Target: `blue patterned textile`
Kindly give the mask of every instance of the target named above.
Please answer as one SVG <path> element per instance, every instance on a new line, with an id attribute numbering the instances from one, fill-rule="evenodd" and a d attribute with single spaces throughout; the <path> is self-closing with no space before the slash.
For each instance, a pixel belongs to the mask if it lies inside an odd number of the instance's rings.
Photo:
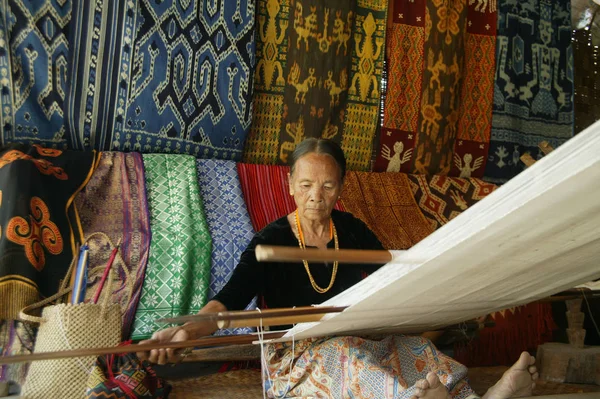
<path id="1" fill-rule="evenodd" d="M 538 148 L 540 141 L 547 141 L 555 148 L 573 136 L 573 103 L 574 83 L 573 68 L 574 64 L 571 37 L 572 32 L 571 21 L 570 0 L 507 0 L 498 3 L 499 10 L 498 31 L 496 51 L 496 71 L 490 149 L 483 179 L 496 183 L 503 183 L 523 170 L 524 165 L 518 158 L 527 152 L 536 160 L 544 155 Z"/>
<path id="2" fill-rule="evenodd" d="M 72 1 L 33 1 L 14 0 L 0 2 L 0 84 L 2 88 L 0 99 L 0 125 L 2 129 L 1 144 L 18 142 L 32 144 L 36 143 L 66 150 L 68 143 L 64 126 L 64 103 L 69 77 L 68 61 L 70 56 L 68 36 L 72 5 Z"/>
<path id="3" fill-rule="evenodd" d="M 227 283 L 243 252 L 254 235 L 254 232 L 245 203 L 235 162 L 219 160 L 202 160 L 197 160 L 199 185 L 210 233 L 213 241 L 211 272 L 208 298 L 212 299 L 223 287 Z M 218 331 L 216 335 L 246 334 L 255 330 L 251 328 L 241 328 L 239 329 L 228 329 Z M 256 298 L 248 305 L 247 309 L 253 309 L 257 307 Z"/>
<path id="4" fill-rule="evenodd" d="M 0 4 L 0 36 L 7 44 L 0 43 L 0 66 L 3 142 L 36 142 L 51 146 L 64 148 L 176 153 L 185 153 L 205 158 L 240 159 L 244 142 L 251 120 L 252 73 L 254 62 L 254 2 L 245 0 L 235 2 L 196 0 L 159 1 L 119 0 L 96 2 L 85 0 L 41 0 L 35 1 L 11 0 Z"/>

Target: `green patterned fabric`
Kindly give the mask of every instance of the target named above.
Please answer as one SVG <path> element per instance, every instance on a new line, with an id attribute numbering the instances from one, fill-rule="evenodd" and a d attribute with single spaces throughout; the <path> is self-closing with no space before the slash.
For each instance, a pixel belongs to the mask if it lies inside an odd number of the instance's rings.
<path id="1" fill-rule="evenodd" d="M 199 191 L 195 159 L 189 155 L 146 154 L 143 158 L 146 175 L 146 183 L 152 235 L 149 257 L 144 284 L 134 323 L 132 339 L 136 340 L 149 338 L 154 331 L 166 327 L 154 321 L 159 318 L 197 313 L 206 302 L 210 275 L 211 253 L 212 244 Z"/>

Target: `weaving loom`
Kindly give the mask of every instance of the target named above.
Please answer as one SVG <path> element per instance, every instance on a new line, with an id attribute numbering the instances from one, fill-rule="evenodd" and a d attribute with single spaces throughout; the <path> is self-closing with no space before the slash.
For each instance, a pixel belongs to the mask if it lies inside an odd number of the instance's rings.
<path id="1" fill-rule="evenodd" d="M 394 259 L 370 277 L 321 305 L 326 306 L 351 306 L 341 313 L 326 315 L 320 322 L 298 324 L 280 340 L 301 339 L 311 337 L 391 330 L 406 333 L 416 332 L 442 327 L 496 311 L 531 302 L 600 277 L 600 122 L 597 122 L 478 203 L 407 251 L 392 253 Z"/>

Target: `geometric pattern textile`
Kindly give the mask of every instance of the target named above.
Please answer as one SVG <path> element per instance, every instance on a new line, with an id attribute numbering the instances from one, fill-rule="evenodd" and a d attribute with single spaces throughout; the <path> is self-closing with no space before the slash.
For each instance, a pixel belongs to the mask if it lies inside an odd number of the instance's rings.
<path id="1" fill-rule="evenodd" d="M 253 236 L 254 232 L 244 200 L 235 162 L 222 160 L 202 160 L 197 160 L 198 176 L 200 191 L 206 214 L 206 219 L 212 240 L 212 258 L 208 299 L 212 299 L 226 284 L 240 259 L 241 254 L 246 248 Z M 247 334 L 255 330 L 251 328 L 217 330 L 216 335 Z M 246 308 L 254 310 L 257 306 L 255 298 Z"/>
<path id="2" fill-rule="evenodd" d="M 475 177 L 483 176 L 490 136 L 492 111 L 497 15 L 496 1 L 457 1 L 396 0 L 390 4 L 393 8 L 388 40 L 388 83 L 383 122 L 374 170 L 379 171 Z"/>
<path id="3" fill-rule="evenodd" d="M 136 340 L 149 338 L 154 332 L 166 326 L 156 323 L 156 319 L 197 313 L 206 303 L 210 275 L 211 253 L 211 240 L 199 191 L 195 158 L 185 155 L 143 154 L 152 237 L 150 245 L 150 252 L 142 292 L 134 320 L 132 339 Z"/>
<path id="4" fill-rule="evenodd" d="M 554 149 L 573 136 L 573 122 L 574 65 L 572 43 L 571 0 L 524 0 L 519 2 L 508 1 L 498 2 L 498 28 L 491 141 L 484 176 L 487 181 L 502 183 L 521 172 L 525 166 L 520 160 L 521 155 L 528 153 L 536 160 L 544 156 L 537 144 L 546 140 Z"/>
<path id="5" fill-rule="evenodd" d="M 0 37 L 4 43 L 0 58 L 4 94 L 0 99 L 1 111 L 2 142 L 35 142 L 58 148 L 89 149 L 193 154 L 197 157 L 240 160 L 245 138 L 251 122 L 255 11 L 254 2 L 245 0 L 235 2 L 194 0 L 168 2 L 135 0 L 116 0 L 108 2 L 92 2 L 85 0 L 55 1 L 48 0 L 30 1 L 14 0 L 0 9 Z"/>
<path id="6" fill-rule="evenodd" d="M 121 262 L 120 257 L 115 258 L 113 265 L 117 278 L 110 285 L 112 292 L 112 301 L 120 304 L 123 318 L 122 336 L 128 337 L 141 292 L 149 253 L 151 234 L 142 156 L 138 153 L 102 152 L 98 165 L 86 187 L 78 194 L 75 200 L 84 234 L 87 240 L 93 233 L 101 232 L 106 234 L 115 246 L 121 240 L 119 251 L 125 263 Z M 95 235 L 86 242 L 90 248 L 88 259 L 88 284 L 85 299 L 91 299 L 99 286 L 101 274 L 105 267 L 112 251 L 111 245 L 103 236 Z"/>
<path id="7" fill-rule="evenodd" d="M 287 164 L 289 155 L 306 136 L 332 139 L 341 146 L 345 153 L 349 170 L 368 170 L 377 126 L 381 77 L 383 64 L 387 0 L 294 0 L 259 0 L 257 5 L 258 29 L 256 48 L 257 60 L 254 84 L 254 114 L 250 131 L 245 147 L 243 161 L 248 163 L 269 164 Z"/>
<path id="8" fill-rule="evenodd" d="M 435 228 L 430 221 L 423 214 L 412 194 L 407 175 L 402 173 L 347 172 L 341 200 L 346 210 L 364 222 L 374 232 L 385 248 L 395 250 L 408 249 L 433 232 Z"/>
<path id="9" fill-rule="evenodd" d="M 245 201 L 254 230 L 258 232 L 270 223 L 294 211 L 297 207 L 293 198 L 289 193 L 288 174 L 290 170 L 290 166 L 268 165 L 261 165 L 238 163 L 237 167 L 239 178 Z M 343 211 L 345 210 L 340 200 L 338 200 L 333 208 Z"/>
<path id="10" fill-rule="evenodd" d="M 17 320 L 20 309 L 37 301 L 40 296 L 45 297 L 55 294 L 66 274 L 76 249 L 76 242 L 82 243 L 83 238 L 73 201 L 78 192 L 87 184 L 93 172 L 98 156 L 97 152 L 86 152 L 66 151 L 44 148 L 38 145 L 28 146 L 20 144 L 14 144 L 0 149 L 0 319 Z"/>
<path id="11" fill-rule="evenodd" d="M 265 350 L 267 369 L 263 371 L 263 381 L 269 397 L 285 398 L 292 397 L 370 398 L 410 399 L 415 394 L 415 382 L 425 378 L 428 372 L 432 371 L 436 373 L 453 399 L 473 399 L 477 397 L 466 380 L 467 368 L 437 350 L 432 342 L 421 337 L 397 336 L 388 336 L 381 340 L 370 340 L 357 337 L 341 336 L 343 337 L 307 339 L 296 341 L 293 345 L 289 343 L 268 344 Z"/>
<path id="12" fill-rule="evenodd" d="M 434 230 L 439 228 L 488 195 L 496 189 L 496 185 L 474 178 L 460 178 L 441 176 L 407 175 L 411 191 L 415 201 L 419 206 L 423 214 L 430 222 Z"/>
<path id="13" fill-rule="evenodd" d="M 72 147 L 65 129 L 65 93 L 70 82 L 69 69 L 69 61 L 71 56 L 69 38 L 70 24 L 72 17 L 72 1 L 53 1 L 49 0 L 31 1 L 16 0 L 3 2 L 0 11 L 0 75 L 2 79 L 2 96 L 0 96 L 0 127 L 2 131 L 0 135 L 0 144 L 16 143 L 39 144 L 43 146 L 64 149 Z"/>

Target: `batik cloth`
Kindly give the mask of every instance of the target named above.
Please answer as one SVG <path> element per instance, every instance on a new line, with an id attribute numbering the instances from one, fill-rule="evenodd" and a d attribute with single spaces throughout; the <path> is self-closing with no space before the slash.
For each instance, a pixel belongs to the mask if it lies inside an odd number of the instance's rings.
<path id="1" fill-rule="evenodd" d="M 209 286 L 211 258 L 211 239 L 199 190 L 195 159 L 189 155 L 145 154 L 143 158 L 146 175 L 146 185 L 152 237 L 145 279 L 133 326 L 132 339 L 136 340 L 150 337 L 153 332 L 167 326 L 155 322 L 156 319 L 196 313 L 205 305 Z"/>
<path id="2" fill-rule="evenodd" d="M 285 398 L 300 397 L 409 399 L 415 392 L 414 384 L 419 380 L 424 379 L 429 372 L 435 372 L 446 387 L 453 399 L 478 398 L 466 380 L 467 368 L 437 350 L 431 342 L 421 337 L 390 336 L 380 340 L 371 340 L 355 337 L 345 337 L 310 339 L 284 343 L 268 344 L 265 349 L 263 381 L 269 398 Z"/>
<path id="3" fill-rule="evenodd" d="M 253 229 L 243 196 L 235 162 L 219 160 L 197 160 L 197 166 L 200 191 L 206 214 L 206 219 L 212 240 L 212 250 L 210 280 L 208 297 L 209 301 L 224 287 L 240 260 L 240 256 L 247 246 L 255 233 Z M 217 331 L 216 335 L 247 334 L 255 330 L 251 328 L 239 328 L 237 329 L 226 329 Z M 255 309 L 257 305 L 256 298 L 248 304 L 247 309 Z"/>
<path id="4" fill-rule="evenodd" d="M 436 1 L 417 0 L 413 1 L 393 0 L 387 50 L 388 84 L 385 98 L 383 125 L 379 140 L 380 145 L 374 169 L 378 171 L 448 175 L 464 177 L 483 177 L 489 144 L 491 127 L 496 39 L 496 28 L 498 16 L 496 1 L 467 1 L 462 0 Z"/>
<path id="5" fill-rule="evenodd" d="M 270 223 L 292 212 L 297 208 L 294 200 L 289 191 L 289 181 L 288 174 L 290 170 L 289 166 L 261 165 L 238 163 L 237 168 L 245 202 L 255 231 L 257 232 L 261 230 Z M 340 201 L 336 202 L 335 209 L 344 211 L 344 208 Z"/>
<path id="6" fill-rule="evenodd" d="M 7 356 L 28 355 L 33 353 L 34 346 L 37 329 L 32 323 L 26 323 L 15 320 L 0 320 L 0 356 Z M 0 382 L 12 382 L 19 385 L 23 385 L 27 375 L 28 367 L 29 363 L 16 363 L 18 364 L 0 365 Z"/>
<path id="7" fill-rule="evenodd" d="M 434 230 L 445 224 L 494 191 L 497 187 L 493 184 L 484 182 L 483 180 L 474 178 L 460 178 L 443 176 L 407 175 L 411 193 L 419 207 L 422 213 L 430 222 Z"/>
<path id="8" fill-rule="evenodd" d="M 348 172 L 345 179 L 341 200 L 346 210 L 364 222 L 376 235 L 386 249 L 408 249 L 435 230 L 429 220 L 424 216 L 412 194 L 407 174 L 396 173 Z"/>
<path id="9" fill-rule="evenodd" d="M 5 3 L 0 9 L 0 31 L 6 47 L 0 56 L 4 95 L 0 98 L 3 142 L 35 142 L 62 148 L 185 153 L 206 158 L 240 159 L 251 120 L 251 103 L 254 56 L 255 6 L 253 1 L 240 0 L 231 5 L 224 0 L 207 2 L 199 0 L 169 2 L 156 2 L 120 0 L 94 3 L 86 0 L 58 1 L 43 0 L 34 2 L 17 0 Z"/>
<path id="10" fill-rule="evenodd" d="M 349 170 L 368 170 L 377 125 L 383 63 L 387 0 L 295 0 L 259 0 L 257 4 L 258 28 L 256 49 L 257 59 L 254 88 L 252 124 L 244 152 L 244 162 L 263 164 L 286 164 L 289 156 L 297 144 L 307 137 L 318 137 L 331 139 L 340 144 L 345 153 Z"/>
<path id="11" fill-rule="evenodd" d="M 30 146 L 16 145 L 0 149 L 0 304 L 0 319 L 17 319 L 20 309 L 37 301 L 39 296 L 50 296 L 58 291 L 60 281 L 64 279 L 76 249 L 75 243 L 83 241 L 73 201 L 75 196 L 90 179 L 98 153 L 86 153 L 48 149 L 36 145 Z"/>
<path id="12" fill-rule="evenodd" d="M 114 258 L 113 269 L 116 273 L 114 281 L 104 287 L 112 286 L 112 301 L 120 304 L 123 317 L 122 333 L 124 339 L 128 337 L 139 299 L 144 278 L 150 247 L 150 217 L 148 209 L 142 156 L 138 153 L 103 152 L 97 167 L 86 187 L 76 196 L 75 200 L 86 240 L 93 234 L 100 232 L 106 234 L 111 242 L 103 236 L 95 235 L 87 242 L 90 248 L 88 260 L 88 285 L 85 299 L 91 299 L 96 292 L 100 279 L 115 245 L 121 240 L 119 251 L 121 257 Z"/>
<path id="13" fill-rule="evenodd" d="M 546 140 L 554 149 L 573 136 L 573 120 L 574 64 L 572 46 L 571 2 L 567 0 L 525 0 L 498 2 L 499 9 L 492 128 L 489 151 L 483 155 L 486 161 L 484 178 L 488 181 L 502 183 L 519 173 L 525 166 L 520 160 L 521 155 L 528 153 L 536 160 L 544 155 L 537 145 Z M 473 159 L 477 160 L 479 155 L 474 152 Z"/>

